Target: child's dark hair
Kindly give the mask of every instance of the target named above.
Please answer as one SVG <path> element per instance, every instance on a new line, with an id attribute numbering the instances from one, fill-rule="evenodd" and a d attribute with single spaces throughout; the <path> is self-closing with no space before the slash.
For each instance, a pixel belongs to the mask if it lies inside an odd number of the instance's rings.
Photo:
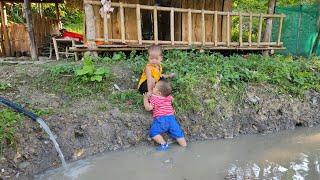
<path id="1" fill-rule="evenodd" d="M 152 45 L 148 48 L 148 52 L 150 55 L 150 52 L 158 52 L 160 56 L 161 54 L 162 56 L 162 48 L 158 45 L 154 45 L 156 44 Z"/>
<path id="2" fill-rule="evenodd" d="M 171 83 L 168 81 L 164 79 L 162 79 L 158 82 L 159 84 L 158 89 L 161 94 L 161 95 L 165 97 L 170 95 L 172 94 L 172 90 Z"/>

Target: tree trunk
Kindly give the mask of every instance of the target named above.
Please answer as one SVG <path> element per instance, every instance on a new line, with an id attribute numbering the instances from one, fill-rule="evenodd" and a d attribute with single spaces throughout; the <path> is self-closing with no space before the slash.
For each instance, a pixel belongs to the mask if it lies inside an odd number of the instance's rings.
<path id="1" fill-rule="evenodd" d="M 5 55 L 7 56 L 11 56 L 11 47 L 8 33 L 7 24 L 7 17 L 6 10 L 4 8 L 4 3 L 0 2 L 0 8 L 1 16 L 2 24 L 1 22 L 2 27 L 2 31 L 4 39 L 4 47 Z"/>
<path id="2" fill-rule="evenodd" d="M 93 51 L 91 50 L 96 48 L 95 37 L 96 39 L 95 21 L 94 10 L 91 4 L 85 4 L 84 8 L 85 12 L 86 26 L 86 36 L 89 52 L 85 53 L 87 54 L 95 56 L 97 56 L 97 53 L 95 52 L 91 52 Z"/>
<path id="3" fill-rule="evenodd" d="M 261 41 L 266 42 L 270 42 L 271 38 L 272 30 L 272 23 L 273 19 L 272 18 L 268 18 L 266 22 L 266 29 L 264 33 L 263 40 Z M 274 14 L 276 5 L 276 0 L 269 0 L 268 3 L 268 12 L 266 13 L 270 14 Z M 265 51 L 264 50 L 263 55 L 268 55 L 269 53 L 269 51 Z"/>
<path id="4" fill-rule="evenodd" d="M 24 0 L 24 4 L 25 14 L 27 25 L 29 37 L 30 43 L 31 56 L 32 60 L 37 61 L 38 59 L 38 55 L 37 48 L 34 35 L 33 26 L 31 11 L 31 7 L 30 0 Z"/>

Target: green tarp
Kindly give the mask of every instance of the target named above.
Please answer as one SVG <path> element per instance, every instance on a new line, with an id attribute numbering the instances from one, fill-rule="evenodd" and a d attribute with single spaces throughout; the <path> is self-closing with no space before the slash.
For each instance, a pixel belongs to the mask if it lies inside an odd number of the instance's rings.
<path id="1" fill-rule="evenodd" d="M 287 54 L 302 56 L 309 56 L 313 53 L 320 56 L 320 44 L 316 41 L 318 34 L 318 29 L 317 22 L 319 14 L 318 10 L 318 5 L 316 4 L 314 5 L 302 5 L 286 7 L 276 7 L 276 14 L 281 14 L 282 13 L 286 15 L 283 22 L 281 40 L 286 48 L 286 50 L 280 51 L 280 53 Z M 276 19 L 273 25 L 273 31 L 272 38 L 276 41 L 278 29 L 279 21 L 280 20 Z"/>

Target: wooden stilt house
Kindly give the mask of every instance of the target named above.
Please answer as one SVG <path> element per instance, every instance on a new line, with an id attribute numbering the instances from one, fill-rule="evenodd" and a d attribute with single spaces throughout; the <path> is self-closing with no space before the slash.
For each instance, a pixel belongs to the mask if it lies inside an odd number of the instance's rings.
<path id="1" fill-rule="evenodd" d="M 113 11 L 109 13 L 100 12 L 102 5 L 100 0 L 84 0 L 86 44 L 74 47 L 75 51 L 89 50 L 94 51 L 108 51 L 121 50 L 144 49 L 151 44 L 157 44 L 169 49 L 187 49 L 191 48 L 212 49 L 225 49 L 260 50 L 283 49 L 281 38 L 281 27 L 284 15 L 274 14 L 256 14 L 248 12 L 232 12 L 232 0 L 119 0 L 112 0 L 111 5 Z M 279 25 L 277 33 L 277 39 L 263 41 L 264 24 L 267 19 L 271 19 L 274 21 L 279 21 Z M 236 35 L 232 33 L 237 28 Z M 237 27 L 233 26 L 237 23 Z"/>

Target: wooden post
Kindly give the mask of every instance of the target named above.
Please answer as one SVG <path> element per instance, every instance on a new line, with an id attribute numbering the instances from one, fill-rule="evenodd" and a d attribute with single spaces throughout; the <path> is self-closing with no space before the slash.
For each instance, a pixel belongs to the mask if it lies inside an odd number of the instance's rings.
<path id="1" fill-rule="evenodd" d="M 280 22 L 279 21 L 279 26 L 277 40 L 277 46 L 280 46 L 281 39 L 281 35 L 283 20 L 283 13 L 279 20 Z"/>
<path id="2" fill-rule="evenodd" d="M 140 4 L 137 4 L 136 7 L 136 12 L 137 26 L 138 42 L 141 46 L 142 43 L 142 37 L 141 22 L 141 17 Z"/>
<path id="3" fill-rule="evenodd" d="M 218 27 L 218 23 L 216 22 L 218 22 L 218 18 L 217 11 L 215 11 L 214 14 L 214 46 L 217 46 L 217 41 L 218 41 L 217 37 L 218 39 L 217 35 L 218 31 L 217 33 L 218 30 L 217 25 Z"/>
<path id="4" fill-rule="evenodd" d="M 175 33 L 174 28 L 174 8 L 171 8 L 170 15 L 170 30 L 171 34 L 170 32 L 171 41 L 171 45 L 174 45 L 175 38 L 174 35 L 174 31 Z"/>
<path id="5" fill-rule="evenodd" d="M 268 17 L 266 21 L 266 29 L 264 33 L 263 42 L 270 42 L 272 30 L 272 23 L 273 19 L 272 17 Z M 274 14 L 275 7 L 276 3 L 276 0 L 269 0 L 268 3 L 268 10 L 267 14 Z"/>
<path id="6" fill-rule="evenodd" d="M 31 55 L 32 60 L 37 61 L 38 59 L 38 55 L 37 48 L 36 44 L 35 39 L 33 28 L 32 18 L 31 11 L 31 5 L 30 0 L 24 0 L 24 4 L 25 14 L 28 30 L 29 38 L 30 41 Z"/>
<path id="7" fill-rule="evenodd" d="M 124 43 L 125 43 L 125 29 L 124 14 L 124 8 L 122 2 L 120 2 L 120 24 L 121 38 L 121 42 Z"/>
<path id="8" fill-rule="evenodd" d="M 249 19 L 249 31 L 248 38 L 249 46 L 252 46 L 252 12 L 250 12 Z"/>
<path id="9" fill-rule="evenodd" d="M 262 27 L 263 17 L 261 13 L 260 15 L 259 22 L 258 37 L 257 41 L 257 45 L 260 46 L 261 39 L 261 35 Z"/>
<path id="10" fill-rule="evenodd" d="M 52 40 L 53 40 L 53 44 L 56 57 L 57 62 L 60 58 L 59 55 L 59 53 L 57 41 L 55 37 L 53 37 Z"/>
<path id="11" fill-rule="evenodd" d="M 103 26 L 104 34 L 104 42 L 106 42 L 106 44 L 109 40 L 109 36 L 108 27 L 109 29 L 108 24 L 108 20 L 107 13 L 103 13 L 103 20 L 104 28 Z"/>
<path id="12" fill-rule="evenodd" d="M 206 38 L 205 37 L 205 16 L 204 9 L 202 9 L 201 16 L 201 29 L 202 41 L 202 45 L 205 45 Z"/>
<path id="13" fill-rule="evenodd" d="M 84 4 L 85 16 L 86 33 L 86 37 L 85 35 L 87 41 L 88 47 L 89 50 L 96 49 L 96 45 L 95 40 L 96 36 L 95 23 L 94 12 L 93 8 L 91 4 Z M 93 56 L 97 56 L 97 53 L 95 52 L 90 51 L 86 53 Z"/>
<path id="14" fill-rule="evenodd" d="M 157 11 L 157 7 L 154 7 L 153 9 L 153 13 L 154 27 L 154 38 L 155 44 L 158 44 L 158 24 Z"/>
<path id="15" fill-rule="evenodd" d="M 227 46 L 230 46 L 230 12 L 227 12 Z"/>
<path id="16" fill-rule="evenodd" d="M 239 16 L 239 42 L 240 48 L 243 44 L 242 33 L 242 18 L 243 20 L 242 15 L 240 11 Z"/>
<path id="17" fill-rule="evenodd" d="M 0 2 L 0 10 L 2 23 L 1 24 L 4 40 L 4 47 L 5 55 L 7 56 L 11 56 L 11 47 L 8 33 L 7 26 L 7 19 L 6 8 L 5 10 L 3 2 Z"/>
<path id="18" fill-rule="evenodd" d="M 191 45 L 192 43 L 192 22 L 191 9 L 188 9 L 188 44 Z"/>

